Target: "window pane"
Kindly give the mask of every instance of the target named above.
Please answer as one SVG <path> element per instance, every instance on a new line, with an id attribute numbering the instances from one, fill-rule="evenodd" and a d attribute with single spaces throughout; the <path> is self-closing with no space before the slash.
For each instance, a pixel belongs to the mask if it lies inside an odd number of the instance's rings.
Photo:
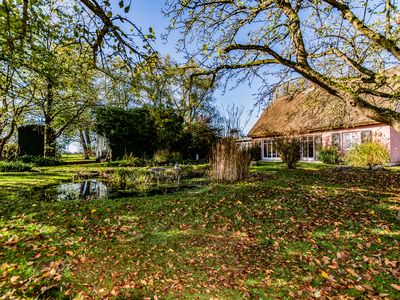
<path id="1" fill-rule="evenodd" d="M 332 136 L 332 146 L 335 146 L 340 149 L 340 143 L 341 145 L 340 137 L 340 133 L 333 133 Z"/>
<path id="2" fill-rule="evenodd" d="M 308 158 L 313 158 L 314 156 L 314 142 L 313 137 L 309 137 L 308 140 Z"/>
<path id="3" fill-rule="evenodd" d="M 345 150 L 349 150 L 353 148 L 357 145 L 360 144 L 360 137 L 359 132 L 352 132 L 348 133 L 343 133 L 343 149 Z"/>
<path id="4" fill-rule="evenodd" d="M 264 141 L 264 157 L 267 157 L 267 147 L 268 149 L 267 145 L 267 141 Z"/>
<path id="5" fill-rule="evenodd" d="M 267 142 L 267 157 L 271 158 L 272 156 L 271 142 L 269 139 Z"/>
<path id="6" fill-rule="evenodd" d="M 277 156 L 276 144 L 275 140 L 272 144 L 273 156 L 275 159 Z"/>
<path id="7" fill-rule="evenodd" d="M 368 131 L 362 131 L 361 134 L 361 143 L 364 143 L 372 141 L 372 131 L 370 130 L 366 130 Z"/>
<path id="8" fill-rule="evenodd" d="M 318 151 L 321 150 L 322 146 L 322 136 L 315 136 L 315 159 L 317 159 L 318 155 Z"/>
<path id="9" fill-rule="evenodd" d="M 315 145 L 317 149 L 321 147 L 322 145 L 322 136 L 315 136 Z"/>

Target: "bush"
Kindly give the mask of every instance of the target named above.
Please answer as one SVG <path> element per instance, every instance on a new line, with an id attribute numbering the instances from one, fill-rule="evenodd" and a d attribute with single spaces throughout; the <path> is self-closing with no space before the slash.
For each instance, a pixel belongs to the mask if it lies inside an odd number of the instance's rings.
<path id="1" fill-rule="evenodd" d="M 182 155 L 178 152 L 173 152 L 169 154 L 168 161 L 170 163 L 181 163 L 183 162 Z"/>
<path id="2" fill-rule="evenodd" d="M 34 165 L 35 166 L 54 166 L 61 165 L 64 163 L 63 162 L 56 158 L 50 157 L 35 156 L 29 155 L 24 155 L 20 157 L 19 156 L 18 160 L 24 163 L 30 163 Z"/>
<path id="3" fill-rule="evenodd" d="M 4 161 L 0 161 L 0 172 L 20 172 L 29 171 L 32 169 L 33 165 L 29 163 L 25 163 L 20 161 L 12 161 L 8 162 Z"/>
<path id="4" fill-rule="evenodd" d="M 202 164 L 200 165 L 187 165 L 181 166 L 181 172 L 183 177 L 188 178 L 197 178 L 206 176 L 209 171 L 209 165 L 207 164 Z"/>
<path id="5" fill-rule="evenodd" d="M 283 162 L 287 165 L 288 169 L 293 169 L 296 167 L 296 163 L 300 160 L 301 143 L 301 139 L 296 136 L 289 135 L 287 136 L 283 136 L 275 139 L 274 141 L 276 149 L 279 155 Z"/>
<path id="6" fill-rule="evenodd" d="M 5 145 L 3 150 L 2 157 L 3 159 L 8 161 L 15 160 L 17 157 L 19 153 L 19 148 L 18 144 L 14 143 L 9 143 Z"/>
<path id="7" fill-rule="evenodd" d="M 358 167 L 368 167 L 370 168 L 377 165 L 384 165 L 390 161 L 390 157 L 389 152 L 386 146 L 380 143 L 376 142 L 368 142 L 356 146 L 355 148 L 346 153 L 345 158 L 345 163 L 350 165 Z"/>
<path id="8" fill-rule="evenodd" d="M 134 108 L 127 110 L 111 107 L 103 107 L 97 109 L 95 113 L 96 121 L 95 119 L 94 129 L 98 134 L 107 138 L 111 149 L 113 160 L 119 160 L 123 158 L 126 153 L 131 153 L 137 157 L 151 157 L 154 152 L 155 142 L 157 135 L 154 118 L 152 117 L 149 109 L 145 107 L 138 108 Z"/>
<path id="9" fill-rule="evenodd" d="M 212 180 L 223 182 L 233 182 L 245 179 L 249 173 L 249 169 L 251 160 L 250 151 L 246 148 L 241 148 L 236 142 L 234 138 L 224 138 L 216 145 L 212 152 L 210 163 L 211 168 L 210 172 L 210 176 Z"/>
<path id="10" fill-rule="evenodd" d="M 321 148 L 318 152 L 318 160 L 319 160 L 326 164 L 337 164 L 339 161 L 339 152 L 337 147 L 335 146 L 329 146 Z"/>
<path id="11" fill-rule="evenodd" d="M 120 160 L 118 164 L 119 166 L 132 167 L 142 167 L 146 165 L 146 161 L 137 157 L 136 157 L 131 154 L 132 155 L 125 155 L 121 161 Z"/>
<path id="12" fill-rule="evenodd" d="M 252 161 L 258 161 L 262 159 L 261 154 L 261 145 L 257 143 L 258 144 L 253 144 L 249 149 Z"/>
<path id="13" fill-rule="evenodd" d="M 156 164 L 161 165 L 166 164 L 169 160 L 170 156 L 170 152 L 167 150 L 157 150 L 154 155 L 153 159 Z"/>

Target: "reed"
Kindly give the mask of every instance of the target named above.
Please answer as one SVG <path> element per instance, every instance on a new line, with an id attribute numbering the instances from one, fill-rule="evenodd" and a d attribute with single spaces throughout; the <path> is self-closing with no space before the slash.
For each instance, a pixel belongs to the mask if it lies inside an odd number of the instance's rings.
<path id="1" fill-rule="evenodd" d="M 251 161 L 251 157 L 249 149 L 242 148 L 236 143 L 234 138 L 229 137 L 221 139 L 219 143 L 215 146 L 212 152 L 210 159 L 210 177 L 213 181 L 222 182 L 234 182 L 242 180 L 246 178 L 249 173 L 249 169 Z"/>

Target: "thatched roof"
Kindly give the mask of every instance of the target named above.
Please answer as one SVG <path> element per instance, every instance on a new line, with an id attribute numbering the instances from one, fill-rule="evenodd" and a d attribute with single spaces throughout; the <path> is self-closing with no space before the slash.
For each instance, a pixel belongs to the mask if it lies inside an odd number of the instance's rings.
<path id="1" fill-rule="evenodd" d="M 248 136 L 254 138 L 273 136 L 280 135 L 290 132 L 295 132 L 308 133 L 333 129 L 357 127 L 361 126 L 379 124 L 379 123 L 359 113 L 357 109 L 353 107 L 346 102 L 339 99 L 316 86 L 312 86 L 311 88 L 294 96 L 287 96 L 278 98 L 269 104 L 259 119 L 249 132 Z M 378 101 L 381 106 L 383 99 L 369 99 L 369 101 L 377 103 Z M 395 109 L 395 103 L 388 104 L 387 101 L 384 105 L 388 105 Z"/>

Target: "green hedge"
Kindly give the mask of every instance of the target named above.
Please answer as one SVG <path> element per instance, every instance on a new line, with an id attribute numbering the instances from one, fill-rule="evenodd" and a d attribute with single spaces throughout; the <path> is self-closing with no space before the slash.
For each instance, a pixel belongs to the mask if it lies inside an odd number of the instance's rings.
<path id="1" fill-rule="evenodd" d="M 20 157 L 19 156 L 18 161 L 25 163 L 29 163 L 34 165 L 35 166 L 55 166 L 63 164 L 64 163 L 56 158 L 49 157 L 35 156 L 29 155 L 25 155 Z"/>
<path id="2" fill-rule="evenodd" d="M 4 161 L 0 161 L 0 172 L 20 172 L 29 171 L 32 169 L 33 165 L 29 163 L 25 163 L 20 161 L 9 161 L 11 162 Z"/>

